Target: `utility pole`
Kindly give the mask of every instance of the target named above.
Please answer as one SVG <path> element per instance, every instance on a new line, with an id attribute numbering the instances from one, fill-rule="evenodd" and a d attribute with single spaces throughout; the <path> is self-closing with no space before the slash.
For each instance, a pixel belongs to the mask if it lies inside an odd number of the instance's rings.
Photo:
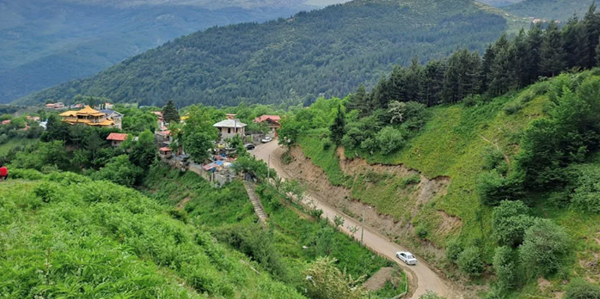
<path id="1" fill-rule="evenodd" d="M 366 211 L 366 205 L 364 205 L 363 208 L 363 214 L 361 224 L 362 224 L 361 235 L 361 243 L 364 244 L 363 240 L 364 234 L 365 217 Z"/>

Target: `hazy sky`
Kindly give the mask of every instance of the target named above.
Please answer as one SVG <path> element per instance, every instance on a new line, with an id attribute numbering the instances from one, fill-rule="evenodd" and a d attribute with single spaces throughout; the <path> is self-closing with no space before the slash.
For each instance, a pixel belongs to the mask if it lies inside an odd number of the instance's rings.
<path id="1" fill-rule="evenodd" d="M 97 4 L 101 5 L 118 6 L 132 6 L 148 4 L 150 5 L 165 4 L 187 5 L 212 6 L 241 6 L 245 7 L 262 6 L 279 6 L 305 4 L 317 6 L 325 6 L 340 3 L 344 3 L 351 0 L 55 0 L 55 1 L 79 3 Z M 48 2 L 53 0 L 44 0 Z"/>

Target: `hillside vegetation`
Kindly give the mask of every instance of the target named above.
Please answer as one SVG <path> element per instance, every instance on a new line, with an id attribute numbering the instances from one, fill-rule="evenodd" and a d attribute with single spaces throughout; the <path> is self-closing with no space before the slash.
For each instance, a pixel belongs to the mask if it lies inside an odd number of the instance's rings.
<path id="1" fill-rule="evenodd" d="M 503 9 L 513 14 L 524 17 L 532 17 L 536 19 L 544 19 L 548 21 L 553 20 L 558 20 L 565 22 L 575 14 L 581 17 L 586 13 L 588 8 L 595 1 L 591 0 L 524 0 L 524 1 L 503 7 Z"/>
<path id="2" fill-rule="evenodd" d="M 214 241 L 209 234 L 173 218 L 166 208 L 132 190 L 108 182 L 94 182 L 87 178 L 68 173 L 51 175 L 43 178 L 38 173 L 37 180 L 30 181 L 14 180 L 0 184 L 0 241 L 1 253 L 0 292 L 10 298 L 37 297 L 72 297 L 85 298 L 129 296 L 139 298 L 146 297 L 181 298 L 230 297 L 262 298 L 267 297 L 304 298 L 293 289 L 273 280 L 269 275 L 258 275 L 249 267 L 254 263 L 242 254 L 225 248 Z"/>
<path id="3" fill-rule="evenodd" d="M 245 22 L 262 22 L 280 17 L 287 17 L 309 7 L 296 3 L 288 3 L 274 7 L 240 7 L 245 4 L 228 1 L 226 5 L 214 6 L 200 0 L 197 6 L 157 3 L 145 1 L 146 5 L 127 6 L 121 1 L 109 2 L 100 0 L 98 5 L 90 1 L 43 1 L 21 0 L 19 1 L 0 1 L 0 86 L 0 103 L 7 103 L 34 92 L 72 80 L 91 76 L 125 59 L 161 45 L 178 37 L 214 26 Z M 209 1 L 222 4 L 222 1 Z"/>
<path id="4" fill-rule="evenodd" d="M 136 102 L 146 105 L 162 105 L 171 98 L 179 107 L 196 103 L 214 105 L 236 105 L 244 99 L 251 103 L 310 102 L 320 95 L 331 96 L 343 96 L 360 83 L 374 84 L 392 64 L 407 65 L 415 55 L 425 60 L 444 57 L 459 47 L 482 51 L 486 44 L 497 38 L 506 27 L 506 20 L 499 15 L 488 12 L 470 0 L 420 1 L 409 0 L 397 1 L 371 1 L 358 0 L 306 13 L 300 13 L 290 18 L 259 24 L 243 24 L 211 29 L 178 39 L 163 46 L 131 58 L 89 79 L 73 81 L 20 99 L 18 103 L 37 104 L 49 99 L 69 100 L 77 94 L 104 96 L 119 102 Z"/>

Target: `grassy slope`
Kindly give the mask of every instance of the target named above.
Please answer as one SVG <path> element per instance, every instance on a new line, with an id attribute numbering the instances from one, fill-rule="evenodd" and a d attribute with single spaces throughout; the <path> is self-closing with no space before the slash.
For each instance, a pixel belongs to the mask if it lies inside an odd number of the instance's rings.
<path id="1" fill-rule="evenodd" d="M 0 145 L 0 157 L 7 155 L 10 151 L 12 149 L 15 147 L 20 146 L 25 146 L 30 145 L 35 143 L 39 140 L 37 139 L 11 139 L 6 142 L 7 143 L 1 144 Z"/>
<path id="2" fill-rule="evenodd" d="M 173 195 L 168 201 L 173 205 L 187 197 L 191 199 L 187 204 L 185 209 L 196 226 L 204 227 L 218 231 L 223 227 L 239 224 L 250 225 L 258 221 L 242 183 L 237 181 L 227 185 L 227 188 L 217 192 L 206 182 L 202 180 L 194 173 L 188 172 L 184 174 L 165 168 L 154 168 L 144 183 L 154 198 L 168 198 L 169 193 Z M 315 239 L 323 228 L 322 224 L 300 217 L 292 209 L 284 208 L 281 203 L 286 201 L 280 194 L 270 188 L 261 185 L 258 189 L 265 210 L 269 216 L 269 224 L 273 232 L 277 251 L 283 256 L 285 264 L 295 273 L 301 273 L 306 264 L 314 260 L 313 248 Z M 335 233 L 333 241 L 334 245 L 331 255 L 339 260 L 338 265 L 341 269 L 346 269 L 352 277 L 359 277 L 365 274 L 368 278 L 382 267 L 392 265 L 388 261 L 377 256 L 343 233 Z M 397 295 L 396 291 L 389 289 L 372 294 L 376 298 L 389 298 Z M 399 285 L 398 289 L 403 290 L 405 286 Z M 309 246 L 305 251 L 301 246 Z"/>
<path id="3" fill-rule="evenodd" d="M 447 240 L 458 234 L 466 246 L 483 242 L 486 260 L 490 263 L 495 243 L 491 238 L 491 209 L 480 205 L 478 196 L 475 191 L 478 176 L 483 172 L 484 156 L 491 146 L 498 147 L 511 159 L 518 150 L 519 134 L 532 119 L 543 117 L 543 106 L 549 102 L 547 96 L 538 96 L 525 104 L 523 109 L 513 115 L 507 115 L 502 108 L 518 102 L 520 96 L 529 91 L 525 90 L 519 94 L 509 97 L 499 97 L 489 103 L 471 107 L 460 105 L 434 107 L 432 111 L 432 117 L 419 135 L 411 139 L 405 147 L 397 153 L 385 156 L 379 155 L 371 156 L 362 154 L 369 162 L 395 165 L 401 164 L 420 172 L 428 178 L 450 177 L 447 195 L 437 198 L 429 205 L 420 208 L 419 214 L 412 218 L 413 224 L 422 223 L 428 228 L 437 228 L 440 220 L 432 216 L 433 211 L 442 210 L 463 220 L 461 232 L 453 232 L 449 235 L 441 234 L 427 237 L 440 247 L 444 247 Z M 585 215 L 574 211 L 555 209 L 540 204 L 535 207 L 535 214 L 553 219 L 566 228 L 569 233 L 574 237 L 576 250 L 580 259 L 594 260 L 592 251 L 600 252 L 600 242 L 596 240 L 600 231 L 600 215 Z M 306 155 L 317 165 L 325 170 L 332 183 L 346 186 L 353 189 L 353 195 L 361 194 L 354 189 L 365 189 L 362 185 L 353 184 L 339 166 L 339 160 L 333 149 L 324 152 L 320 139 L 312 134 L 299 139 L 299 143 Z M 369 196 L 355 197 L 372 204 L 380 211 L 384 211 L 398 219 L 406 216 L 404 209 L 398 208 L 394 209 L 392 205 L 402 206 L 407 200 L 396 196 L 397 178 L 384 178 L 385 182 L 367 190 Z M 580 270 L 578 275 L 583 274 L 579 265 L 574 265 L 574 271 Z M 536 292 L 535 287 L 523 293 Z M 355 153 L 346 153 L 347 158 Z M 359 177 L 365 174 L 352 174 Z M 542 199 L 548 195 L 539 195 Z M 600 162 L 595 163 L 600 167 Z"/>
<path id="4" fill-rule="evenodd" d="M 40 295 L 46 297 L 85 298 L 130 296 L 140 298 L 206 298 L 204 293 L 213 298 L 226 297 L 262 298 L 301 297 L 295 290 L 271 279 L 269 275 L 257 275 L 239 260 L 256 265 L 242 254 L 228 250 L 213 241 L 209 234 L 170 217 L 167 208 L 141 195 L 136 191 L 105 182 L 93 182 L 80 175 L 46 175 L 46 182 L 39 180 L 31 181 L 13 180 L 0 184 L 0 269 L 0 292 L 11 298 L 22 298 Z M 35 190 L 46 190 L 52 195 L 43 200 Z"/>

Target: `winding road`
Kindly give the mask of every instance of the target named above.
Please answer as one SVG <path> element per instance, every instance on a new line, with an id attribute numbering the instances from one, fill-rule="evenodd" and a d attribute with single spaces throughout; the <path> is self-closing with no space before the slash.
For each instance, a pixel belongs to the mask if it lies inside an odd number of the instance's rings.
<path id="1" fill-rule="evenodd" d="M 428 291 L 432 291 L 449 299 L 461 298 L 461 296 L 457 296 L 446 281 L 424 262 L 422 258 L 419 258 L 419 263 L 415 266 L 408 266 L 398 260 L 395 256 L 396 251 L 407 251 L 405 248 L 391 241 L 387 238 L 378 233 L 373 229 L 365 226 L 362 238 L 365 245 L 374 251 L 396 262 L 405 270 L 410 280 L 410 284 L 411 288 L 410 293 L 412 299 L 417 299 Z M 343 229 L 347 234 L 353 236 L 356 240 L 361 240 L 361 222 L 349 216 L 329 205 L 323 199 L 328 194 L 321 194 L 308 189 L 303 197 L 306 204 L 311 203 L 318 209 L 324 210 L 322 217 L 333 219 L 337 216 L 343 217 L 344 221 L 344 225 Z M 294 176 L 286 171 L 281 163 L 281 156 L 286 150 L 278 145 L 277 140 L 273 140 L 272 142 L 259 145 L 254 150 L 250 151 L 254 156 L 270 164 L 270 167 L 276 170 L 279 176 L 284 179 L 294 178 Z M 359 228 L 358 232 L 352 233 L 348 228 L 353 227 Z"/>

